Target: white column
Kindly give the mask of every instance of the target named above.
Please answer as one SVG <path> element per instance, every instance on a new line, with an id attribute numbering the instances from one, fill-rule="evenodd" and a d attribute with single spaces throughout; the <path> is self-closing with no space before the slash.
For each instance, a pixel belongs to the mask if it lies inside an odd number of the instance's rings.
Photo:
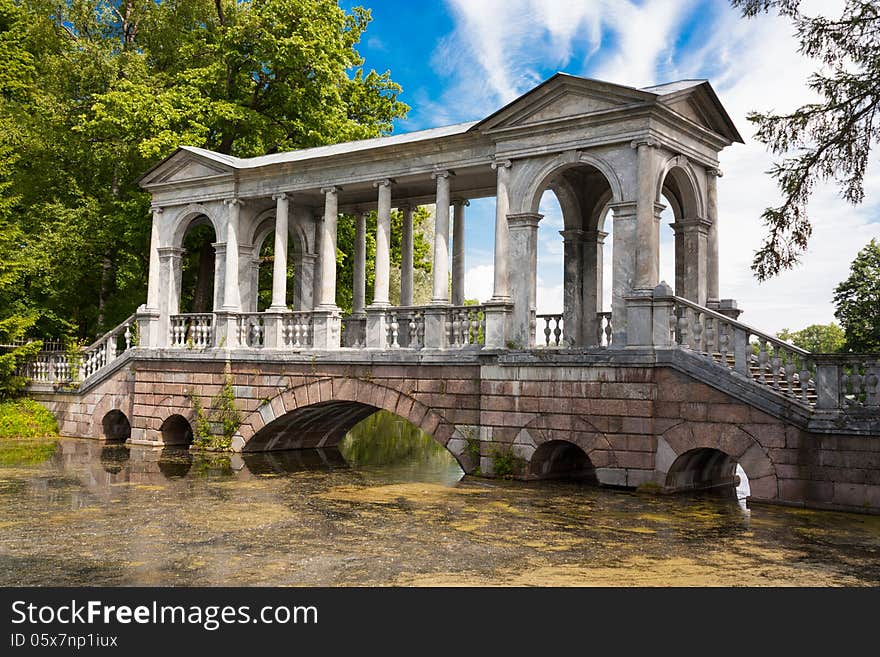
<path id="1" fill-rule="evenodd" d="M 238 240 L 240 209 L 243 202 L 239 199 L 230 199 L 225 201 L 227 208 L 226 248 L 224 290 L 224 299 L 223 310 L 230 312 L 240 312 L 241 308 L 240 297 L 239 263 L 239 253 Z"/>
<path id="2" fill-rule="evenodd" d="M 322 287 L 321 266 L 323 224 L 323 212 L 319 212 L 316 207 L 313 216 L 314 221 L 315 241 L 315 259 L 313 263 L 312 274 L 312 303 L 309 310 L 315 309 L 321 302 Z"/>
<path id="3" fill-rule="evenodd" d="M 465 267 L 465 207 L 469 205 L 469 200 L 454 200 L 453 205 L 453 243 L 452 266 L 452 305 L 459 306 L 464 305 L 465 295 L 464 287 Z"/>
<path id="4" fill-rule="evenodd" d="M 321 293 L 319 299 L 319 308 L 325 310 L 336 310 L 336 258 L 337 236 L 338 206 L 338 193 L 342 189 L 336 186 L 332 186 L 321 189 L 325 196 L 325 204 L 324 215 L 321 233 Z"/>
<path id="5" fill-rule="evenodd" d="M 435 230 L 433 268 L 433 291 L 432 304 L 449 304 L 449 283 L 448 279 L 449 265 L 449 253 L 448 249 L 449 229 L 450 181 L 451 171 L 441 171 L 432 175 L 437 182 L 435 218 Z"/>
<path id="6" fill-rule="evenodd" d="M 709 222 L 707 244 L 707 297 L 709 302 L 716 302 L 720 300 L 718 225 L 717 179 L 723 175 L 719 169 L 710 169 L 706 171 L 707 177 L 707 218 Z"/>
<path id="7" fill-rule="evenodd" d="M 287 269 L 289 202 L 289 196 L 286 192 L 272 196 L 276 203 L 276 213 L 274 251 L 272 297 L 270 311 L 284 311 L 288 309 L 286 300 L 287 294 Z"/>
<path id="8" fill-rule="evenodd" d="M 637 219 L 636 270 L 635 288 L 641 290 L 652 290 L 659 282 L 659 215 L 655 210 L 656 184 L 656 141 L 648 139 L 632 141 L 632 146 L 638 150 L 638 166 L 637 170 L 638 180 L 636 206 Z"/>
<path id="9" fill-rule="evenodd" d="M 402 242 L 401 246 L 402 256 L 401 263 L 400 302 L 401 306 L 413 306 L 414 268 L 414 234 L 413 230 L 414 208 L 408 205 L 402 207 Z"/>
<path id="10" fill-rule="evenodd" d="M 494 281 L 492 301 L 501 302 L 510 302 L 508 269 L 509 251 L 509 229 L 507 217 L 509 210 L 509 196 L 508 189 L 511 165 L 511 161 L 495 161 L 491 166 L 497 173 L 494 257 Z"/>
<path id="11" fill-rule="evenodd" d="M 366 211 L 360 210 L 355 213 L 355 235 L 353 273 L 353 316 L 363 317 L 365 313 L 366 275 Z"/>
<path id="12" fill-rule="evenodd" d="M 152 209 L 153 214 L 152 221 L 150 246 L 147 299 L 146 308 L 149 310 L 158 310 L 160 305 L 160 259 L 159 255 L 160 225 L 163 208 L 154 206 Z"/>
<path id="13" fill-rule="evenodd" d="M 372 306 L 389 306 L 390 254 L 391 208 L 391 185 L 393 181 L 389 179 L 383 179 L 373 183 L 378 189 L 377 220 L 374 293 Z"/>

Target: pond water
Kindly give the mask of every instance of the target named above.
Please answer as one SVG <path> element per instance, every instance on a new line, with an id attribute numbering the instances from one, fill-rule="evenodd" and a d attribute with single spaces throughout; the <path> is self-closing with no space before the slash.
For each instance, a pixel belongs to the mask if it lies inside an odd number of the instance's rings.
<path id="1" fill-rule="evenodd" d="M 880 517 L 769 506 L 748 507 L 734 496 L 655 496 L 561 482 L 522 482 L 465 477 L 453 459 L 426 436 L 383 419 L 370 420 L 336 449 L 211 457 L 177 449 L 155 450 L 66 438 L 55 441 L 6 441 L 0 445 L 0 585 L 614 585 L 877 585 L 880 581 Z"/>

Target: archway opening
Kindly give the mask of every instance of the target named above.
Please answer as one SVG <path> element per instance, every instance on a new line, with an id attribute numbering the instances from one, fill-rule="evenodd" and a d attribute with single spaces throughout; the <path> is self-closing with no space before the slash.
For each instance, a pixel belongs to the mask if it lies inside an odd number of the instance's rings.
<path id="1" fill-rule="evenodd" d="M 455 457 L 431 436 L 403 418 L 387 411 L 379 410 L 361 421 L 346 433 L 339 445 L 339 451 L 352 468 L 381 468 L 387 473 L 410 481 L 420 480 L 452 484 L 459 480 L 464 472 Z"/>
<path id="2" fill-rule="evenodd" d="M 127 441 L 130 437 L 131 431 L 131 426 L 129 420 L 123 412 L 117 409 L 113 409 L 104 415 L 102 422 L 102 426 L 104 438 L 107 442 L 111 442 L 118 443 Z"/>
<path id="3" fill-rule="evenodd" d="M 213 226 L 208 218 L 202 215 L 194 219 L 187 229 L 182 243 L 183 251 L 181 259 L 181 274 L 179 294 L 179 313 L 207 313 L 212 311 L 215 306 L 215 249 L 213 245 L 217 240 Z"/>
<path id="4" fill-rule="evenodd" d="M 287 413 L 264 426 L 242 447 L 245 453 L 311 449 L 338 450 L 349 465 L 356 468 L 394 467 L 399 469 L 398 474 L 406 479 L 418 479 L 419 471 L 434 482 L 440 474 L 443 481 L 450 480 L 453 471 L 455 482 L 464 473 L 455 455 L 431 436 L 401 417 L 372 405 L 351 401 L 326 401 L 306 406 Z"/>
<path id="5" fill-rule="evenodd" d="M 598 485 L 595 468 L 588 456 L 581 448 L 570 442 L 563 440 L 552 440 L 541 444 L 533 454 L 529 464 L 529 477 L 535 479 L 561 479 L 574 480 L 584 483 Z"/>
<path id="6" fill-rule="evenodd" d="M 665 487 L 668 492 L 719 490 L 727 494 L 734 493 L 742 483 L 747 484 L 747 478 L 743 483 L 737 473 L 741 472 L 744 477 L 745 473 L 734 458 L 720 450 L 712 448 L 698 448 L 683 453 L 674 461 L 667 474 Z"/>
<path id="7" fill-rule="evenodd" d="M 660 184 L 657 200 L 664 207 L 660 215 L 660 229 L 659 278 L 673 287 L 675 294 L 702 305 L 706 304 L 707 276 L 707 251 L 708 225 L 705 219 L 698 186 L 693 174 L 687 165 L 676 159 L 670 162 Z"/>
<path id="8" fill-rule="evenodd" d="M 160 429 L 162 436 L 163 443 L 167 446 L 187 446 L 191 445 L 193 437 L 193 432 L 190 424 L 183 416 L 175 414 L 169 417 L 163 422 Z"/>
<path id="9" fill-rule="evenodd" d="M 603 324 L 605 288 L 610 289 L 610 276 L 606 287 L 606 262 L 610 264 L 609 220 L 609 205 L 613 199 L 613 190 L 607 178 L 598 168 L 586 163 L 578 163 L 556 171 L 544 181 L 538 208 L 544 216 L 539 225 L 538 231 L 536 300 L 536 344 L 540 346 L 596 346 L 608 343 Z"/>
<path id="10" fill-rule="evenodd" d="M 271 231 L 265 235 L 255 247 L 255 265 L 258 270 L 256 274 L 256 311 L 260 312 L 264 311 L 271 306 L 273 285 L 275 254 L 275 233 Z M 288 244 L 286 270 L 286 294 L 285 303 L 290 308 L 296 308 L 298 300 L 295 299 L 295 256 L 294 241 L 289 239 Z"/>

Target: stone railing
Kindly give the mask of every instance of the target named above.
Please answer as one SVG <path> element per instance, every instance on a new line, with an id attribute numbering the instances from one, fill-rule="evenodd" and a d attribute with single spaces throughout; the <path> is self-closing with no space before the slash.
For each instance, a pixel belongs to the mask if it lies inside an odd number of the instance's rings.
<path id="1" fill-rule="evenodd" d="M 400 308 L 401 326 L 401 345 L 407 348 L 419 349 L 425 346 L 425 319 L 424 308 L 420 307 L 410 307 L 408 308 Z"/>
<path id="2" fill-rule="evenodd" d="M 563 332 L 563 315 L 561 314 L 540 314 L 536 315 L 536 323 L 538 327 L 536 338 L 536 346 L 555 347 L 563 346 L 562 340 Z"/>
<path id="3" fill-rule="evenodd" d="M 823 355 L 814 355 L 817 373 L 817 407 L 821 409 L 831 409 L 838 408 L 853 412 L 865 411 L 876 413 L 880 410 L 880 355 L 874 354 L 861 355 L 839 354 Z"/>
<path id="4" fill-rule="evenodd" d="M 447 311 L 446 323 L 449 332 L 448 345 L 452 348 L 461 348 L 470 346 L 482 347 L 485 342 L 485 307 L 476 305 L 451 307 Z"/>
<path id="5" fill-rule="evenodd" d="M 171 315 L 169 319 L 170 348 L 176 348 L 203 349 L 213 346 L 214 328 L 214 315 L 210 313 L 189 313 L 183 314 Z"/>
<path id="6" fill-rule="evenodd" d="M 536 314 L 536 323 L 538 328 L 536 338 L 536 347 L 564 347 L 564 325 L 563 314 L 559 313 Z M 596 331 L 596 341 L 594 346 L 609 347 L 612 341 L 612 312 L 598 312 L 597 316 Z"/>
<path id="7" fill-rule="evenodd" d="M 110 363 L 119 355 L 134 346 L 134 338 L 133 329 L 135 325 L 135 315 L 131 315 L 118 325 L 106 333 L 89 346 L 84 349 L 82 359 L 82 380 L 86 379 L 91 376 Z"/>
<path id="8" fill-rule="evenodd" d="M 34 383 L 74 383 L 84 381 L 96 374 L 115 360 L 122 354 L 137 344 L 135 316 L 132 315 L 85 348 L 66 351 L 43 351 L 23 365 L 21 373 Z"/>
<path id="9" fill-rule="evenodd" d="M 611 312 L 599 312 L 597 315 L 597 346 L 611 347 L 612 343 L 612 333 L 613 329 Z"/>
<path id="10" fill-rule="evenodd" d="M 716 362 L 788 397 L 806 405 L 815 405 L 816 397 L 815 375 L 816 365 L 811 353 L 760 331 L 720 313 L 679 297 L 670 296 L 655 298 L 655 328 L 659 319 L 662 328 L 662 318 L 657 316 L 658 309 L 665 310 L 669 343 L 691 351 Z"/>
<path id="11" fill-rule="evenodd" d="M 284 348 L 295 349 L 310 349 L 313 345 L 313 320 L 311 312 L 306 311 L 304 312 L 295 312 L 284 315 L 282 321 L 282 344 Z"/>
<path id="12" fill-rule="evenodd" d="M 246 348 L 263 348 L 266 343 L 266 335 L 265 316 L 261 313 L 243 313 L 238 315 L 238 346 Z"/>

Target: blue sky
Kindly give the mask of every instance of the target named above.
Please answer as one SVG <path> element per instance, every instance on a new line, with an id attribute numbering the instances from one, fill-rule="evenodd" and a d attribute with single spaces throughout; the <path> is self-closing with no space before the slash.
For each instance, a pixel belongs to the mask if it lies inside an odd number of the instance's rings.
<path id="1" fill-rule="evenodd" d="M 558 71 L 639 87 L 685 78 L 708 78 L 748 143 L 731 147 L 720 154 L 724 175 L 719 184 L 721 240 L 721 292 L 724 297 L 735 298 L 745 310 L 742 320 L 770 332 L 833 320 L 831 296 L 834 285 L 847 276 L 850 260 L 871 238 L 880 236 L 876 207 L 880 182 L 873 167 L 868 171 L 866 204 L 855 208 L 842 203 L 832 188 L 819 188 L 809 209 L 816 225 L 811 249 L 798 269 L 759 286 L 748 267 L 764 233 L 759 218 L 763 208 L 779 200 L 773 181 L 764 173 L 773 163 L 763 146 L 752 138 L 752 127 L 744 117 L 749 110 L 790 110 L 812 98 L 804 82 L 815 66 L 798 54 L 790 23 L 772 15 L 746 21 L 723 0 L 391 0 L 339 3 L 346 9 L 359 4 L 371 8 L 373 19 L 359 47 L 367 69 L 388 70 L 404 90 L 401 99 L 413 108 L 394 128 L 399 133 L 482 118 Z M 552 193 L 546 193 L 540 209 L 545 216 L 539 229 L 539 312 L 561 311 L 562 247 L 560 213 Z M 476 200 L 467 211 L 467 296 L 484 300 L 490 293 L 494 199 Z M 672 279 L 672 231 L 664 225 L 661 249 L 661 278 Z M 806 10 L 833 14 L 839 2 L 807 0 Z"/>

